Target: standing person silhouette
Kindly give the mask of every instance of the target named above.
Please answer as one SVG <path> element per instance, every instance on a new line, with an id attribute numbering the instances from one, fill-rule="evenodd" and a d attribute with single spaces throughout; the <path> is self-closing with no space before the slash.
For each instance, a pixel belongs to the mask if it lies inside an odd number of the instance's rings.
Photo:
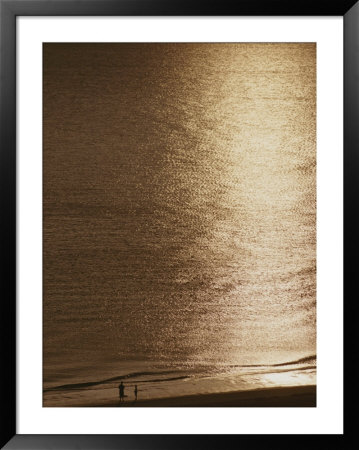
<path id="1" fill-rule="evenodd" d="M 137 385 L 135 385 L 134 393 L 135 395 L 135 401 L 137 401 L 137 391 L 138 393 Z"/>
<path id="2" fill-rule="evenodd" d="M 124 401 L 124 388 L 125 388 L 123 383 L 122 380 L 119 386 L 119 392 L 120 402 L 123 401 Z"/>

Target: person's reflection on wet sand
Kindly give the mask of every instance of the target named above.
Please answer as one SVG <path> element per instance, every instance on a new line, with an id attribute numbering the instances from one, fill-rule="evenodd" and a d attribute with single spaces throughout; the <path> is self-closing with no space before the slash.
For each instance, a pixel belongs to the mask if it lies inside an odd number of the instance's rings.
<path id="1" fill-rule="evenodd" d="M 121 382 L 118 388 L 119 388 L 119 394 L 120 402 L 123 402 L 124 400 L 124 391 L 125 387 L 122 381 Z"/>

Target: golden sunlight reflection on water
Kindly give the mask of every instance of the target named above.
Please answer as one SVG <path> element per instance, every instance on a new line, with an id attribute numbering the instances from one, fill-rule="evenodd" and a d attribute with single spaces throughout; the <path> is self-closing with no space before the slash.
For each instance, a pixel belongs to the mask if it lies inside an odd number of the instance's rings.
<path id="1" fill-rule="evenodd" d="M 55 44 L 44 45 L 44 382 L 63 365 L 79 372 L 80 363 L 92 368 L 87 372 L 81 369 L 81 376 L 101 380 L 123 372 L 144 374 L 154 371 L 179 371 L 181 376 L 227 372 L 228 366 L 240 373 L 239 367 L 248 364 L 279 364 L 316 354 L 316 44 L 245 44 Z M 295 371 L 261 375 L 264 383 L 298 383 L 310 376 Z M 111 366 L 104 375 L 104 363 Z"/>

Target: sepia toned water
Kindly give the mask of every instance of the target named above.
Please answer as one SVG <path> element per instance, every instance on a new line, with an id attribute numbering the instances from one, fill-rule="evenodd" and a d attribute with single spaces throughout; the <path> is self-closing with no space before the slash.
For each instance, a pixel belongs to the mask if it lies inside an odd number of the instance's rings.
<path id="1" fill-rule="evenodd" d="M 140 398 L 148 398 L 287 385 L 316 384 L 316 44 L 44 44 L 44 178 L 43 205 L 44 217 L 43 378 L 45 407 L 90 403 L 118 397 L 118 381 L 123 380 L 131 397 L 133 384 L 137 384 Z"/>

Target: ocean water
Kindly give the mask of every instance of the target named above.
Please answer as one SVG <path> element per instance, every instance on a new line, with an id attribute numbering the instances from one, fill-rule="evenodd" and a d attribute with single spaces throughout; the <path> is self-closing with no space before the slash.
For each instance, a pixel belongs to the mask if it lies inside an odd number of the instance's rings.
<path id="1" fill-rule="evenodd" d="M 44 44 L 43 225 L 43 370 L 44 406 L 69 406 L 110 400 L 118 396 L 117 384 L 123 380 L 130 398 L 137 383 L 140 399 L 275 386 L 315 384 L 316 368 L 316 44 L 147 44 Z"/>

